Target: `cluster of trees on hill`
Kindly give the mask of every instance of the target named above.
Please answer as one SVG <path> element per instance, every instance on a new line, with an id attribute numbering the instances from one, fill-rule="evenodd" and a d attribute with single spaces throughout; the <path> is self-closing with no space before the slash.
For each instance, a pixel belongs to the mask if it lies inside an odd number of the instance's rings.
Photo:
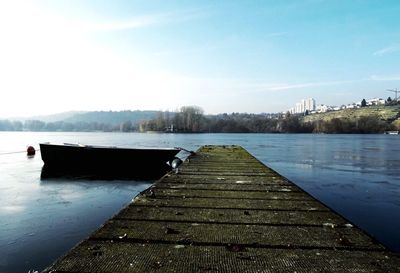
<path id="1" fill-rule="evenodd" d="M 400 100 L 396 99 L 392 99 L 391 97 L 388 97 L 385 103 L 386 106 L 400 105 Z"/>
<path id="2" fill-rule="evenodd" d="M 189 133 L 205 132 L 207 124 L 207 119 L 204 115 L 204 111 L 200 107 L 194 106 L 185 106 L 180 109 L 180 111 L 174 113 L 168 112 L 162 112 L 158 113 L 156 118 L 151 120 L 146 121 L 140 124 L 140 131 L 164 131 Z"/>

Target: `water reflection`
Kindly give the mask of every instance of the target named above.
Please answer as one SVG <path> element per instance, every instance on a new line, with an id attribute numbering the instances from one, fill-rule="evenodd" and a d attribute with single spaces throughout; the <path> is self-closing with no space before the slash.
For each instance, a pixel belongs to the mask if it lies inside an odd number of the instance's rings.
<path id="1" fill-rule="evenodd" d="M 21 212 L 26 208 L 25 206 L 17 205 L 8 205 L 1 207 L 0 208 L 0 212 L 4 213 L 5 214 L 12 214 L 10 215 Z"/>
<path id="2" fill-rule="evenodd" d="M 28 159 L 24 153 L 0 156 L 0 266 L 0 272 L 27 272 L 32 269 L 39 271 L 93 231 L 126 204 L 130 202 L 133 197 L 141 191 L 149 187 L 152 181 L 123 181 L 117 180 L 111 181 L 67 179 L 63 178 L 40 180 L 41 169 L 43 164 L 39 155 Z"/>
<path id="3" fill-rule="evenodd" d="M 41 168 L 40 180 L 45 181 L 52 181 L 56 180 L 73 181 L 87 180 L 108 181 L 122 180 L 131 181 L 148 181 L 155 180 L 161 177 L 169 171 L 167 164 L 165 169 L 154 169 L 150 170 L 148 169 L 141 171 L 137 170 L 133 172 L 130 170 L 116 168 L 104 169 L 98 169 L 97 171 L 81 169 L 62 168 L 56 168 L 45 165 Z"/>
<path id="4" fill-rule="evenodd" d="M 71 133 L 0 133 L 0 152 L 24 150 L 26 146 L 46 141 L 57 142 L 85 143 L 96 145 L 112 145 L 124 147 L 139 147 L 143 145 L 154 147 L 171 147 L 180 146 L 192 151 L 205 144 L 241 145 L 263 162 L 291 180 L 321 201 L 337 211 L 394 250 L 400 251 L 400 182 L 400 142 L 398 138 L 381 135 L 276 135 L 254 134 L 189 134 L 185 135 L 163 134 Z M 43 163 L 38 152 L 34 158 L 27 159 L 25 153 L 0 156 L 0 272 L 26 272 L 30 269 L 41 269 L 94 230 L 108 218 L 118 211 L 138 193 L 148 187 L 151 183 L 145 181 L 81 179 L 60 177 L 40 180 Z"/>

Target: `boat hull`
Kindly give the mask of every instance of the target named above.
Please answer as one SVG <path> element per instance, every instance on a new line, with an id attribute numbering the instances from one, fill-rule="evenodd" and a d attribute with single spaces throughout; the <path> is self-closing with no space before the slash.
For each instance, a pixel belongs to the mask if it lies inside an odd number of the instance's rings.
<path id="1" fill-rule="evenodd" d="M 67 174 L 86 175 L 90 175 L 116 179 L 137 177 L 140 178 L 157 178 L 171 170 L 171 167 L 166 163 L 174 159 L 179 150 L 177 149 L 138 149 L 90 146 L 68 145 L 45 144 L 41 143 L 40 146 L 41 155 L 45 165 L 42 171 L 42 178 Z"/>

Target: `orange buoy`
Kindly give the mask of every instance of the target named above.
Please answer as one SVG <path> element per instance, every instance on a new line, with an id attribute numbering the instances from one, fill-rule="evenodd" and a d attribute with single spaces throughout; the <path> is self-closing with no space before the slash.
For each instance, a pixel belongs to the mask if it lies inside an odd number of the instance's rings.
<path id="1" fill-rule="evenodd" d="M 27 154 L 28 156 L 32 156 L 35 155 L 35 151 L 36 152 L 33 146 L 29 146 L 27 149 Z"/>

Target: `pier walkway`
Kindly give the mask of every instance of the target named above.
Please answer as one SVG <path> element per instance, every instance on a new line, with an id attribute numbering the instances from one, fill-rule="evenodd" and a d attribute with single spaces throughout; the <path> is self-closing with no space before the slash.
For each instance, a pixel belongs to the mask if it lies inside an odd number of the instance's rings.
<path id="1" fill-rule="evenodd" d="M 133 202 L 116 215 L 88 238 L 78 245 L 43 272 L 91 272 L 115 273 L 124 272 L 180 272 L 184 273 L 195 272 L 260 272 L 295 272 L 299 273 L 322 272 L 400 272 L 400 258 L 398 254 L 394 254 L 356 227 L 283 177 L 264 165 L 240 146 L 204 146 L 179 167 L 178 173 L 171 173 L 165 176 L 148 189 L 135 198 Z"/>

